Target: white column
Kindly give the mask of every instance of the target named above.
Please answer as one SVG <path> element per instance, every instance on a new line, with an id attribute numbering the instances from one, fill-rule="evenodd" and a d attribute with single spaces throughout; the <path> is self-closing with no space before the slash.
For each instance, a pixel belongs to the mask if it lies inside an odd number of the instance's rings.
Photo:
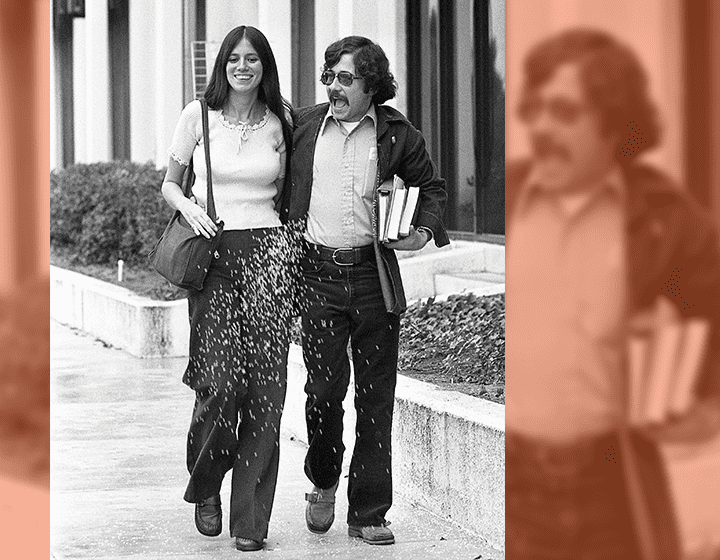
<path id="1" fill-rule="evenodd" d="M 284 97 L 289 100 L 291 99 L 292 85 L 292 79 L 291 22 L 291 5 L 290 0 L 269 0 L 260 3 L 258 17 L 258 27 L 266 36 L 271 46 L 277 64 L 281 90 Z"/>
<path id="2" fill-rule="evenodd" d="M 167 149 L 169 148 L 176 123 L 182 109 L 183 93 L 183 49 L 182 0 L 155 0 L 155 33 L 156 41 L 154 91 L 156 122 L 156 145 L 154 159 L 159 166 L 167 165 Z"/>
<path id="3" fill-rule="evenodd" d="M 138 162 L 152 160 L 161 165 L 167 164 L 160 153 L 156 160 L 156 144 L 158 121 L 156 109 L 156 66 L 154 62 L 157 55 L 156 43 L 166 39 L 166 34 L 157 35 L 155 26 L 156 12 L 153 5 L 144 0 L 129 0 L 129 55 L 130 97 L 130 134 L 131 160 Z M 182 107 L 174 107 L 178 116 Z M 182 51 L 174 55 L 178 58 L 182 58 Z"/>
<path id="4" fill-rule="evenodd" d="M 210 41 L 221 43 L 229 31 L 236 27 L 243 25 L 247 25 L 255 27 L 266 33 L 265 29 L 260 28 L 258 21 L 259 8 L 258 7 L 259 0 L 206 0 L 206 9 L 207 40 Z"/>
<path id="5" fill-rule="evenodd" d="M 396 13 L 395 4 L 396 0 L 375 0 L 372 7 L 365 12 L 371 17 L 366 19 L 362 26 L 357 27 L 354 33 L 367 37 L 382 47 L 388 59 L 391 72 L 397 77 L 398 64 L 397 53 L 397 47 L 398 39 L 396 33 L 396 23 L 395 19 Z M 388 104 L 397 108 L 397 98 L 389 101 Z M 356 11 L 355 19 L 356 23 L 359 19 Z"/>
<path id="6" fill-rule="evenodd" d="M 383 43 L 388 43 L 392 38 L 379 35 L 379 19 L 383 18 L 392 19 L 393 10 L 392 1 L 381 1 L 378 7 L 378 0 L 355 0 L 352 4 L 352 13 L 353 11 L 351 32 L 343 35 L 357 35 L 364 36 L 380 44 L 384 47 Z"/>
<path id="7" fill-rule="evenodd" d="M 315 5 L 315 67 L 316 77 L 314 81 L 315 85 L 316 103 L 327 102 L 327 97 L 325 87 L 320 83 L 319 79 L 320 69 L 324 62 L 324 53 L 327 47 L 333 42 L 344 36 L 339 30 L 339 18 L 352 18 L 352 10 L 341 10 L 339 4 L 344 0 L 316 0 Z"/>
<path id="8" fill-rule="evenodd" d="M 399 110 L 402 114 L 407 115 L 407 55 L 406 10 L 405 1 L 395 1 L 394 18 L 393 22 L 395 50 L 394 59 L 390 59 L 391 65 L 391 69 L 398 83 L 398 91 L 396 99 L 388 103 Z M 385 35 L 382 19 L 380 31 L 381 36 Z"/>
<path id="9" fill-rule="evenodd" d="M 355 27 L 355 23 L 354 19 L 355 13 L 355 6 L 357 2 L 354 0 L 337 0 L 338 20 L 337 35 L 336 39 L 351 35 L 352 35 Z"/>
<path id="10" fill-rule="evenodd" d="M 110 112 L 108 22 L 108 0 L 94 0 L 86 3 L 86 18 L 85 39 L 87 62 L 85 70 L 86 80 L 87 104 L 86 108 L 87 120 L 86 132 L 87 138 L 87 148 L 86 159 L 90 162 L 111 160 L 111 119 Z"/>
<path id="11" fill-rule="evenodd" d="M 74 158 L 76 163 L 89 162 L 87 151 L 88 95 L 86 68 L 87 64 L 87 55 L 86 34 L 87 24 L 85 18 L 73 18 L 73 94 Z"/>

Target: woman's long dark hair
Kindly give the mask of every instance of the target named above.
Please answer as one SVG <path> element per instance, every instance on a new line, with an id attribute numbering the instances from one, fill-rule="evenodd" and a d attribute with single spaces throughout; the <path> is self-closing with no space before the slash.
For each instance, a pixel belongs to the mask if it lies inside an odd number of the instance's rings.
<path id="1" fill-rule="evenodd" d="M 239 26 L 230 31 L 223 41 L 216 59 L 211 77 L 204 94 L 210 109 L 221 110 L 229 95 L 230 87 L 226 74 L 226 66 L 234 48 L 243 38 L 247 39 L 259 56 L 263 69 L 263 75 L 258 94 L 258 99 L 266 104 L 269 109 L 278 117 L 281 122 L 286 149 L 286 162 L 289 162 L 292 145 L 292 126 L 288 118 L 292 113 L 292 106 L 281 94 L 277 66 L 273 52 L 267 39 L 262 32 L 251 26 Z M 286 164 L 286 177 L 290 167 Z"/>

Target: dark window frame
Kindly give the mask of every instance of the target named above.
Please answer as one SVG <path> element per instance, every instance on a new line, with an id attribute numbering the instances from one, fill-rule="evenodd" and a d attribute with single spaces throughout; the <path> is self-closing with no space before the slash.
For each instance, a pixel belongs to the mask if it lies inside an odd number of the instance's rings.
<path id="1" fill-rule="evenodd" d="M 109 53 L 110 89 L 111 137 L 112 159 L 117 160 L 131 160 L 130 88 L 129 27 L 129 0 L 113 0 L 108 6 L 108 31 Z"/>
<path id="2" fill-rule="evenodd" d="M 74 109 L 74 71 L 73 48 L 74 35 L 73 30 L 73 16 L 63 13 L 59 6 L 61 2 L 57 1 L 56 8 L 53 12 L 53 40 L 55 79 L 55 90 L 57 125 L 56 129 L 59 142 L 57 168 L 61 169 L 74 164 L 75 160 Z"/>
<path id="3" fill-rule="evenodd" d="M 296 108 L 313 105 L 315 101 L 316 82 L 319 74 L 319 67 L 315 57 L 315 0 L 291 0 L 291 49 L 292 67 L 291 90 L 291 104 Z"/>

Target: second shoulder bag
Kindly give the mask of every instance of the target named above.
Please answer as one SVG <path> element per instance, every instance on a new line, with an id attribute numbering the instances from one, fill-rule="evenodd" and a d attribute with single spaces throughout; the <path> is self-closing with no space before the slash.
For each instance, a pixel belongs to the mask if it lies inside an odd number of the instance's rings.
<path id="1" fill-rule="evenodd" d="M 217 220 L 212 188 L 212 180 L 209 145 L 208 122 L 208 110 L 206 101 L 203 97 L 200 101 L 202 108 L 202 121 L 207 177 L 207 214 L 219 226 L 216 234 L 209 239 L 195 233 L 179 210 L 175 211 L 160 239 L 148 256 L 154 269 L 174 285 L 184 289 L 201 290 L 213 257 L 218 246 L 223 229 L 223 222 Z M 192 160 L 183 181 L 183 194 L 188 197 L 193 183 Z"/>

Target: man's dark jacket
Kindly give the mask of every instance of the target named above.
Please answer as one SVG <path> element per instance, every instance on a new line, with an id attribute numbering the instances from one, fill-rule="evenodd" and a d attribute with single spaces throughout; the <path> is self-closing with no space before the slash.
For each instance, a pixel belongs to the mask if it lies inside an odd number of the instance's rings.
<path id="1" fill-rule="evenodd" d="M 683 316 L 704 316 L 712 321 L 711 343 L 704 370 L 696 391 L 698 398 L 720 396 L 720 246 L 717 233 L 709 217 L 689 196 L 678 189 L 666 176 L 647 166 L 634 164 L 622 168 L 627 189 L 626 228 L 628 251 L 630 314 L 649 309 L 660 294 L 674 302 Z M 633 434 L 629 451 L 635 456 L 639 480 L 643 483 L 659 559 L 673 559 L 679 556 L 677 527 L 672 518 L 672 506 L 666 481 L 662 475 L 659 453 L 654 443 L 638 434 Z M 511 243 L 513 214 L 519 193 L 530 170 L 530 162 L 524 161 L 506 166 L 506 206 L 508 210 L 508 235 Z M 674 280 L 673 294 L 666 286 L 669 280 Z"/>
<path id="2" fill-rule="evenodd" d="M 672 300 L 684 317 L 703 316 L 712 321 L 710 353 L 698 390 L 699 397 L 720 395 L 720 246 L 717 233 L 708 215 L 686 194 L 673 185 L 670 179 L 648 166 L 632 165 L 623 169 L 628 199 L 626 230 L 628 242 L 630 314 L 650 308 L 660 294 Z M 517 196 L 530 170 L 530 162 L 520 162 L 506 166 L 506 196 L 507 216 L 512 217 Z M 677 280 L 676 296 L 666 286 L 670 280 Z"/>
<path id="3" fill-rule="evenodd" d="M 435 243 L 439 248 L 450 243 L 442 221 L 443 212 L 447 197 L 444 179 L 440 178 L 435 165 L 427 153 L 423 136 L 400 112 L 386 105 L 376 105 L 378 168 L 375 187 L 376 192 L 373 212 L 376 216 L 377 189 L 384 181 L 398 175 L 409 186 L 420 187 L 419 201 L 414 226 L 424 226 L 432 230 Z M 323 120 L 329 109 L 329 102 L 298 110 L 294 116 L 294 130 L 291 160 L 291 181 L 281 207 L 281 218 L 285 221 L 305 221 L 310 203 L 315 145 Z M 387 312 L 401 314 L 407 306 L 395 251 L 382 245 L 375 239 L 374 244 Z"/>

